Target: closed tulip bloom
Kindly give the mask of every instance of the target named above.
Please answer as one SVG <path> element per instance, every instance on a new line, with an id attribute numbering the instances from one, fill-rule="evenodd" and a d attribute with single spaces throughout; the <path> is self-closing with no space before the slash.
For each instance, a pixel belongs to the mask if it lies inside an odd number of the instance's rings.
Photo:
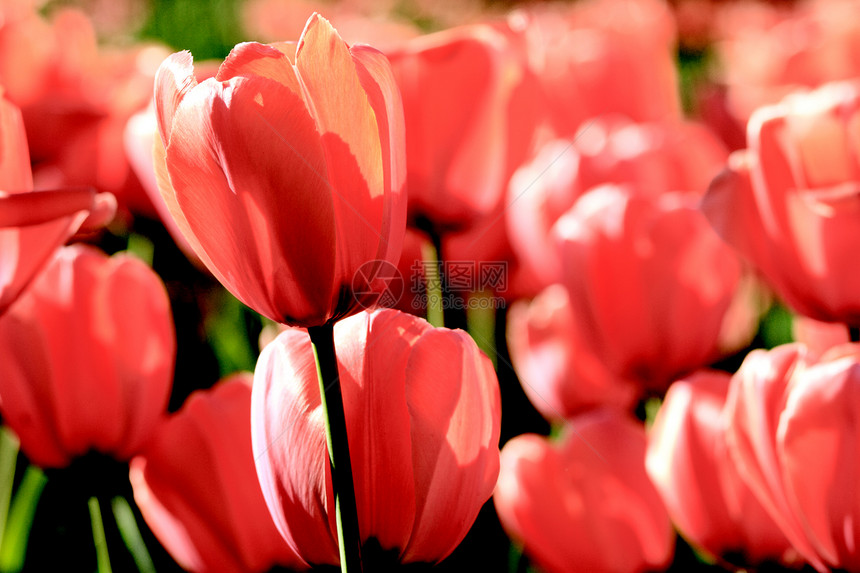
<path id="1" fill-rule="evenodd" d="M 760 109 L 749 121 L 747 136 L 748 149 L 732 155 L 728 170 L 714 181 L 703 203 L 704 211 L 721 236 L 757 267 L 782 299 L 798 312 L 819 320 L 860 324 L 860 276 L 856 271 L 856 253 L 854 247 L 860 236 L 860 82 L 828 84 L 813 92 L 793 94 L 777 105 Z"/>
<path id="2" fill-rule="evenodd" d="M 860 384 L 860 346 L 849 344 L 834 348 L 819 358 L 800 344 L 789 344 L 767 351 L 755 351 L 749 355 L 733 378 L 727 402 L 727 438 L 730 452 L 750 487 L 800 553 L 819 571 L 835 568 L 851 571 L 860 570 L 860 522 L 855 479 L 860 440 L 855 422 L 857 417 L 857 390 Z"/>
<path id="3" fill-rule="evenodd" d="M 495 485 L 499 466 L 500 401 L 498 383 L 491 363 L 465 332 L 432 328 L 425 320 L 389 309 L 360 314 L 335 324 L 334 333 L 356 493 L 359 529 L 365 549 L 362 556 L 366 570 L 388 570 L 392 562 L 437 562 L 448 556 L 463 539 Z M 252 399 L 252 435 L 257 471 L 269 509 L 281 534 L 306 562 L 314 565 L 339 563 L 334 501 L 326 451 L 326 440 L 315 364 L 309 336 L 303 330 L 289 329 L 264 348 L 256 368 Z"/>
<path id="4" fill-rule="evenodd" d="M 611 406 L 624 410 L 631 407 L 639 392 L 634 382 L 622 379 L 607 368 L 594 354 L 584 340 L 585 335 L 571 306 L 567 291 L 562 285 L 553 285 L 544 290 L 532 302 L 518 301 L 509 310 L 507 336 L 511 359 L 527 396 L 538 411 L 549 420 L 560 421 L 592 408 Z"/>
<path id="5" fill-rule="evenodd" d="M 541 106 L 535 102 L 536 91 L 530 89 L 531 76 L 527 76 L 524 57 L 504 30 L 481 24 L 458 27 L 414 39 L 389 55 L 403 98 L 406 127 L 406 150 L 408 158 L 409 215 L 411 219 L 426 218 L 438 228 L 447 230 L 467 228 L 494 210 L 502 201 L 509 177 L 528 152 L 536 122 L 528 121 Z"/>
<path id="6" fill-rule="evenodd" d="M 788 540 L 742 479 L 728 453 L 725 434 L 725 418 L 722 414 L 731 378 L 730 374 L 714 371 L 700 371 L 687 378 L 674 382 L 667 393 L 649 433 L 646 466 L 650 477 L 660 493 L 673 521 L 685 538 L 710 554 L 740 566 L 757 564 L 767 561 L 784 563 L 797 556 Z"/>
<path id="7" fill-rule="evenodd" d="M 656 199 L 636 195 L 618 186 L 605 186 L 589 191 L 553 228 L 562 260 L 565 285 L 570 292 L 571 303 L 595 352 L 610 369 L 623 377 L 636 380 L 650 390 L 661 391 L 676 377 L 708 364 L 717 357 L 722 325 L 740 278 L 741 265 L 731 248 L 720 240 L 689 196 L 667 193 Z"/>
<path id="8" fill-rule="evenodd" d="M 157 275 L 137 258 L 121 255 L 110 258 L 90 247 L 74 246 L 62 249 L 12 307 L 0 319 L 0 407 L 4 420 L 20 438 L 22 449 L 33 462 L 44 467 L 65 467 L 76 457 L 93 450 L 124 460 L 135 454 L 149 438 L 165 411 L 171 388 L 175 350 L 175 340 L 168 296 Z"/>
<path id="9" fill-rule="evenodd" d="M 582 571 L 627 573 L 660 570 L 668 565 L 673 555 L 674 533 L 665 508 L 645 469 L 645 432 L 643 426 L 621 413 L 607 410 L 594 412 L 575 418 L 557 443 L 531 433 L 518 436 L 509 441 L 502 450 L 500 475 L 494 498 L 499 517 L 507 533 L 523 544 L 525 552 L 547 573 L 561 573 Z"/>
<path id="10" fill-rule="evenodd" d="M 109 195 L 97 195 L 92 189 L 76 189 L 33 192 L 33 183 L 26 137 L 20 111 L 0 96 L 0 315 L 16 299 L 54 252 L 76 232 L 91 213 L 102 211 L 98 218 L 105 220 L 111 218 L 114 206 Z"/>
<path id="11" fill-rule="evenodd" d="M 280 535 L 270 516 L 257 479 L 251 445 L 251 374 L 237 374 L 219 383 L 212 389 L 194 393 L 179 412 L 161 424 L 145 450 L 131 461 L 130 476 L 136 502 L 149 526 L 175 559 L 187 570 L 197 572 L 231 571 L 242 572 L 264 572 L 276 565 L 305 570 L 308 566 L 293 552 Z"/>
<path id="12" fill-rule="evenodd" d="M 197 84 L 189 52 L 175 53 L 163 63 L 156 77 L 155 98 L 160 134 L 154 150 L 159 185 L 169 209 L 192 248 L 215 276 L 246 305 L 277 322 L 305 326 L 320 325 L 358 311 L 361 302 L 350 286 L 357 269 L 370 261 L 398 262 L 405 227 L 404 138 L 400 97 L 386 58 L 368 46 L 347 47 L 327 21 L 315 14 L 310 19 L 298 44 L 238 44 L 213 77 Z"/>

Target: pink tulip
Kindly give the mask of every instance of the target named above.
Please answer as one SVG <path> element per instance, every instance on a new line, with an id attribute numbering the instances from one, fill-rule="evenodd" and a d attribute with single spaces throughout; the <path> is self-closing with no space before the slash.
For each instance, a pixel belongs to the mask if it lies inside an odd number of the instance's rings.
<path id="1" fill-rule="evenodd" d="M 687 195 L 668 193 L 656 199 L 638 196 L 621 187 L 605 186 L 590 191 L 558 222 L 553 230 L 564 266 L 564 285 L 569 289 L 571 304 L 595 353 L 615 373 L 625 378 L 637 380 L 648 388 L 660 392 L 678 376 L 708 364 L 717 357 L 722 326 L 740 277 L 740 263 L 730 248 L 722 242 Z"/>
<path id="2" fill-rule="evenodd" d="M 251 396 L 252 374 L 238 374 L 221 382 L 212 389 L 193 393 L 181 410 L 161 425 L 144 451 L 131 461 L 130 476 L 136 501 L 148 525 L 176 560 L 187 570 L 196 572 L 225 571 L 264 572 L 276 565 L 305 570 L 308 566 L 293 552 L 280 535 L 269 514 L 255 473 L 251 442 Z"/>
<path id="3" fill-rule="evenodd" d="M 197 84 L 189 52 L 175 53 L 163 63 L 157 75 L 155 95 L 160 135 L 154 150 L 159 185 L 169 209 L 192 248 L 215 276 L 242 302 L 277 322 L 306 326 L 321 325 L 358 311 L 363 301 L 353 293 L 352 282 L 360 266 L 384 261 L 397 264 L 405 226 L 403 119 L 399 94 L 386 58 L 368 46 L 348 47 L 326 20 L 316 14 L 310 18 L 298 44 L 238 44 L 213 77 Z"/>
<path id="4" fill-rule="evenodd" d="M 484 502 L 490 497 L 498 475 L 500 418 L 499 390 L 491 362 L 464 332 L 432 328 L 425 320 L 393 310 L 380 310 L 373 313 L 363 313 L 337 323 L 334 332 L 356 492 L 359 529 L 366 551 L 362 552 L 366 571 L 380 566 L 369 547 L 380 548 L 399 562 L 438 562 L 451 553 L 467 533 Z M 256 369 L 252 400 L 252 434 L 257 471 L 269 509 L 281 534 L 307 563 L 338 564 L 334 503 L 326 452 L 326 443 L 316 370 L 309 336 L 303 330 L 289 329 L 264 348 Z"/>
<path id="5" fill-rule="evenodd" d="M 727 442 L 732 456 L 746 482 L 800 554 L 821 572 L 831 567 L 852 571 L 860 569 L 860 525 L 860 506 L 857 502 L 854 464 L 860 453 L 860 437 L 856 426 L 857 390 L 860 378 L 860 346 L 849 344 L 837 347 L 819 358 L 799 343 L 778 347 L 768 352 L 761 350 L 750 353 L 732 380 L 727 401 Z"/>
<path id="6" fill-rule="evenodd" d="M 502 451 L 502 465 L 494 500 L 501 521 L 509 535 L 523 544 L 526 553 L 547 573 L 561 573 L 581 571 L 630 573 L 664 569 L 672 559 L 674 545 L 674 533 L 663 503 L 645 471 L 645 433 L 642 426 L 623 414 L 608 410 L 593 412 L 573 419 L 559 441 L 555 443 L 533 434 L 517 436 L 506 444 Z"/>
<path id="7" fill-rule="evenodd" d="M 638 389 L 632 382 L 623 380 L 613 373 L 593 354 L 585 341 L 587 334 L 580 329 L 580 323 L 571 307 L 568 292 L 562 285 L 553 285 L 544 290 L 532 302 L 518 301 L 511 307 L 508 316 L 508 343 L 512 362 L 521 381 L 523 389 L 536 409 L 548 420 L 560 421 L 587 410 L 603 406 L 617 407 L 623 410 L 631 407 L 638 394 Z"/>
<path id="8" fill-rule="evenodd" d="M 704 211 L 721 236 L 757 267 L 782 299 L 797 311 L 819 320 L 860 324 L 860 276 L 856 271 L 854 244 L 860 239 L 860 150 L 857 131 L 860 124 L 860 82 L 827 85 L 813 92 L 793 94 L 778 105 L 760 109 L 750 120 L 747 137 L 749 149 L 732 155 L 728 170 L 714 181 L 703 203 Z"/>
<path id="9" fill-rule="evenodd" d="M 723 558 L 738 565 L 754 565 L 767 561 L 789 562 L 796 555 L 787 539 L 741 478 L 727 450 L 723 411 L 731 376 L 717 371 L 700 371 L 687 378 L 674 382 L 669 389 L 649 433 L 646 466 L 650 477 L 660 493 L 673 521 L 685 538 L 714 556 Z"/>
<path id="10" fill-rule="evenodd" d="M 136 258 L 122 255 L 110 258 L 89 247 L 74 246 L 61 249 L 16 303 L 0 319 L 0 412 L 21 441 L 21 448 L 33 462 L 44 467 L 62 467 L 92 449 L 125 461 L 140 450 L 164 414 L 171 389 L 175 348 L 173 327 L 168 297 L 157 275 Z"/>

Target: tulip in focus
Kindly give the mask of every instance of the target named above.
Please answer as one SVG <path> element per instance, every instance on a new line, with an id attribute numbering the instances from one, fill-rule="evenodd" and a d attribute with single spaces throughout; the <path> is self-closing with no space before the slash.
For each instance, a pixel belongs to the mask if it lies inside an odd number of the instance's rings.
<path id="1" fill-rule="evenodd" d="M 650 477 L 660 493 L 672 520 L 687 540 L 714 556 L 739 566 L 756 565 L 769 561 L 787 564 L 798 557 L 776 523 L 754 496 L 739 474 L 737 468 L 729 456 L 725 434 L 725 419 L 722 414 L 731 378 L 730 374 L 714 371 L 700 371 L 687 378 L 674 382 L 669 389 L 649 433 L 646 466 Z"/>
<path id="2" fill-rule="evenodd" d="M 499 466 L 500 401 L 498 383 L 491 363 L 465 332 L 432 328 L 426 321 L 405 313 L 388 309 L 357 315 L 335 324 L 334 332 L 355 486 L 359 528 L 363 545 L 362 555 L 365 571 L 390 570 L 394 563 L 437 562 L 449 555 L 463 539 L 495 485 Z M 290 328 L 264 348 L 256 368 L 251 407 L 253 444 L 257 471 L 269 509 L 281 534 L 307 563 L 314 565 L 339 563 L 334 501 L 326 454 L 326 443 L 314 356 L 307 332 Z"/>
<path id="3" fill-rule="evenodd" d="M 385 56 L 368 46 L 348 47 L 326 20 L 316 14 L 310 18 L 298 44 L 238 44 L 213 77 L 197 84 L 189 52 L 174 53 L 162 65 L 156 77 L 155 96 L 160 136 L 156 141 L 155 158 L 159 185 L 169 209 L 192 248 L 215 276 L 242 302 L 276 322 L 305 326 L 322 325 L 358 311 L 364 301 L 353 294 L 352 281 L 359 267 L 374 260 L 397 264 L 405 227 L 405 170 L 403 120 L 399 93 Z"/>
<path id="4" fill-rule="evenodd" d="M 579 571 L 625 573 L 661 570 L 670 564 L 674 548 L 674 533 L 663 503 L 645 471 L 645 433 L 643 427 L 622 413 L 607 410 L 597 411 L 574 418 L 558 442 L 554 443 L 532 433 L 518 436 L 509 441 L 502 450 L 500 475 L 494 498 L 499 517 L 507 533 L 523 544 L 525 552 L 547 573 L 563 573 Z"/>
<path id="5" fill-rule="evenodd" d="M 733 251 L 720 240 L 688 195 L 669 192 L 655 199 L 636 195 L 619 186 L 604 186 L 589 191 L 556 224 L 553 231 L 563 264 L 564 285 L 569 289 L 571 304 L 596 355 L 613 371 L 624 378 L 636 380 L 650 390 L 663 391 L 676 377 L 706 365 L 718 357 L 722 325 L 739 282 L 741 266 Z"/>
<path id="6" fill-rule="evenodd" d="M 299 570 L 307 567 L 281 537 L 270 516 L 257 480 L 251 446 L 251 388 L 253 377 L 249 374 L 237 374 L 219 383 L 214 388 L 193 394 L 180 411 L 162 424 L 144 451 L 131 461 L 130 476 L 137 503 L 147 523 L 171 554 L 185 569 L 195 572 L 223 571 L 264 572 L 277 565 Z"/>
<path id="7" fill-rule="evenodd" d="M 804 558 L 820 572 L 832 568 L 854 571 L 860 570 L 860 508 L 856 493 L 857 461 L 860 457 L 860 434 L 856 425 L 860 384 L 860 345 L 848 344 L 834 348 L 819 358 L 800 344 L 788 344 L 769 351 L 755 350 L 748 356 L 732 380 L 727 401 L 727 441 L 730 453 L 748 485 Z"/>
<path id="8" fill-rule="evenodd" d="M 89 247 L 75 246 L 62 248 L 17 302 L 0 319 L 0 413 L 20 439 L 21 448 L 34 463 L 43 467 L 65 467 L 75 458 L 93 450 L 124 460 L 136 454 L 149 438 L 166 410 L 172 383 L 175 342 L 170 306 L 164 286 L 150 268 L 132 256 L 119 255 L 111 258 Z"/>
<path id="9" fill-rule="evenodd" d="M 815 319 L 860 325 L 860 276 L 857 272 L 855 245 L 860 238 L 860 82 L 829 84 L 813 92 L 793 94 L 777 105 L 758 110 L 750 120 L 747 133 L 748 149 L 731 155 L 728 170 L 713 182 L 703 204 L 703 210 L 720 235 L 758 268 L 779 296 L 792 308 Z"/>

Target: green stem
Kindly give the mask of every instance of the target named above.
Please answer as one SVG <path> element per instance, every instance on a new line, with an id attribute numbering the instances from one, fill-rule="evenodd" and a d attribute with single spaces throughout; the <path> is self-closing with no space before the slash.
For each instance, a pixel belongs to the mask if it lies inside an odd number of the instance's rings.
<path id="1" fill-rule="evenodd" d="M 342 573 L 346 573 L 351 569 L 353 573 L 362 571 L 361 554 L 361 540 L 358 523 L 358 518 L 343 401 L 334 343 L 333 323 L 308 328 L 315 355 L 321 398 L 325 421 L 326 435 L 335 501 L 341 568 Z"/>
<path id="2" fill-rule="evenodd" d="M 467 307 L 467 330 L 479 347 L 491 360 L 495 368 L 497 364 L 497 358 L 495 338 L 496 316 L 492 291 L 484 289 L 473 294 Z"/>
<path id="3" fill-rule="evenodd" d="M 0 429 L 0 543 L 1 545 L 9 513 L 10 504 L 12 497 L 17 459 L 19 448 L 19 443 L 17 439 L 11 431 L 4 427 Z"/>
<path id="4" fill-rule="evenodd" d="M 105 532 L 98 500 L 96 497 L 90 497 L 88 501 L 91 523 L 97 558 L 97 569 L 98 573 L 111 573 L 111 568 Z"/>
<path id="5" fill-rule="evenodd" d="M 444 279 L 439 257 L 439 251 L 434 243 L 438 243 L 438 241 L 429 242 L 429 241 L 422 242 L 422 256 L 424 263 L 425 273 L 428 273 L 425 279 L 427 302 L 427 321 L 434 327 L 444 327 L 444 314 L 442 282 Z"/>
<path id="6" fill-rule="evenodd" d="M 126 546 L 131 554 L 140 573 L 155 573 L 155 568 L 142 536 L 138 527 L 134 513 L 129 503 L 125 498 L 118 496 L 111 499 L 111 507 L 120 533 Z"/>
<path id="7" fill-rule="evenodd" d="M 0 545 L 0 571 L 7 572 L 17 572 L 23 569 L 27 550 L 27 546 L 33 521 L 40 497 L 47 481 L 45 474 L 38 468 L 34 466 L 28 466 L 12 502 L 8 518 L 7 528 L 4 532 L 4 536 Z"/>

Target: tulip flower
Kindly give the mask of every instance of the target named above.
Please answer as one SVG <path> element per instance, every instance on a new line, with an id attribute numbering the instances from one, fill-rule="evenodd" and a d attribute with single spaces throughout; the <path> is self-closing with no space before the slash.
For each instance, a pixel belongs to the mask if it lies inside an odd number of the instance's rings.
<path id="1" fill-rule="evenodd" d="M 384 559 L 403 562 L 437 562 L 449 555 L 464 537 L 495 485 L 499 464 L 500 407 L 498 383 L 490 361 L 464 332 L 433 328 L 421 318 L 387 309 L 353 316 L 334 325 L 334 333 L 350 446 L 365 570 L 387 570 Z M 334 501 L 326 454 L 326 438 L 311 340 L 304 330 L 290 328 L 263 349 L 255 373 L 251 408 L 254 455 L 264 496 L 280 533 L 305 561 L 313 565 L 338 563 L 338 550 Z"/>
<path id="2" fill-rule="evenodd" d="M 150 528 L 182 567 L 193 572 L 219 571 L 265 572 L 276 565 L 305 570 L 306 565 L 290 548 L 279 534 L 269 514 L 255 473 L 251 442 L 251 374 L 237 374 L 217 384 L 213 389 L 193 393 L 179 412 L 161 424 L 145 450 L 131 461 L 130 476 L 137 504 Z"/>
<path id="3" fill-rule="evenodd" d="M 424 218 L 434 226 L 436 232 L 466 228 L 488 215 L 502 202 L 509 177 L 528 153 L 537 121 L 536 85 L 526 71 L 524 57 L 510 38 L 512 31 L 481 24 L 456 27 L 412 40 L 401 49 L 388 53 L 402 94 L 406 125 L 407 181 L 409 192 L 409 214 L 412 221 Z"/>
<path id="4" fill-rule="evenodd" d="M 161 192 L 181 231 L 205 265 L 241 302 L 277 322 L 305 326 L 321 325 L 358 311 L 363 300 L 352 291 L 353 275 L 365 264 L 398 263 L 405 225 L 403 121 L 400 98 L 387 61 L 378 51 L 366 46 L 348 47 L 326 20 L 317 15 L 311 17 L 298 44 L 238 44 L 213 77 L 197 84 L 189 52 L 176 53 L 164 61 L 156 77 L 155 96 L 160 136 L 156 141 L 155 160 Z"/>
<path id="5" fill-rule="evenodd" d="M 860 238 L 860 199 L 857 192 L 860 181 L 860 153 L 857 142 L 857 127 L 860 120 L 860 82 L 828 84 L 814 92 L 793 94 L 778 105 L 759 109 L 750 120 L 747 133 L 748 150 L 732 154 L 728 170 L 715 180 L 704 200 L 703 210 L 720 235 L 758 268 L 778 295 L 795 310 L 818 320 L 860 325 L 860 276 L 856 271 L 856 255 L 853 246 Z"/>
<path id="6" fill-rule="evenodd" d="M 725 434 L 725 419 L 722 414 L 731 378 L 730 374 L 714 371 L 700 371 L 687 378 L 674 382 L 669 389 L 649 433 L 646 466 L 650 477 L 660 493 L 672 519 L 685 538 L 712 555 L 741 566 L 758 564 L 769 561 L 787 564 L 795 553 L 785 536 L 742 479 L 728 453 Z"/>
<path id="7" fill-rule="evenodd" d="M 507 226 L 512 248 L 528 271 L 546 287 L 561 280 L 558 252 L 552 247 L 551 227 L 587 190 L 602 184 L 630 184 L 637 194 L 655 197 L 668 192 L 686 192 L 698 196 L 704 194 L 712 178 L 717 175 L 725 163 L 727 152 L 713 134 L 703 126 L 692 122 L 668 121 L 636 123 L 617 114 L 591 119 L 573 138 L 553 140 L 544 144 L 534 158 L 520 167 L 511 178 L 506 203 L 512 207 L 506 211 Z"/>
<path id="8" fill-rule="evenodd" d="M 26 138 L 20 110 L 0 96 L 0 315 L 4 312 L 20 294 L 55 251 L 83 225 L 90 215 L 93 228 L 111 218 L 115 207 L 112 197 L 107 194 L 96 194 L 92 189 L 74 189 L 33 192 L 33 184 Z"/>
<path id="9" fill-rule="evenodd" d="M 708 364 L 717 357 L 722 325 L 740 279 L 741 264 L 730 247 L 722 242 L 687 195 L 667 193 L 656 199 L 636 195 L 619 186 L 604 186 L 589 191 L 556 224 L 553 230 L 563 263 L 564 284 L 570 292 L 571 303 L 593 350 L 610 369 L 625 378 L 637 380 L 647 388 L 660 392 L 676 377 Z"/>
<path id="10" fill-rule="evenodd" d="M 547 573 L 562 573 L 580 571 L 629 573 L 659 570 L 667 566 L 673 555 L 674 533 L 663 503 L 645 471 L 645 434 L 643 426 L 621 413 L 608 410 L 593 412 L 573 419 L 557 443 L 531 433 L 518 436 L 509 441 L 502 450 L 500 476 L 494 496 L 495 505 L 502 524 L 509 535 L 523 544 L 525 552 Z"/>
<path id="11" fill-rule="evenodd" d="M 94 450 L 124 461 L 136 453 L 150 437 L 166 408 L 172 384 L 175 343 L 169 299 L 157 275 L 137 258 L 121 255 L 110 258 L 90 247 L 74 246 L 61 249 L 27 290 L 0 319 L 0 409 L 4 420 L 20 438 L 21 448 L 34 463 L 44 467 L 66 467 L 74 458 Z"/>
<path id="12" fill-rule="evenodd" d="M 860 569 L 860 506 L 857 501 L 855 476 L 860 439 L 856 425 L 857 411 L 857 389 L 860 384 L 860 346 L 849 344 L 834 348 L 819 358 L 800 344 L 788 344 L 769 351 L 757 350 L 748 356 L 732 380 L 726 405 L 728 446 L 731 454 L 748 485 L 801 555 L 820 572 L 834 568 L 853 571 Z"/>
<path id="13" fill-rule="evenodd" d="M 638 394 L 637 386 L 630 381 L 623 380 L 611 371 L 593 354 L 585 341 L 586 333 L 579 328 L 580 323 L 571 306 L 567 290 L 562 285 L 553 285 L 544 290 L 532 302 L 518 301 L 510 309 L 508 316 L 508 344 L 512 362 L 520 378 L 523 389 L 536 409 L 548 420 L 560 421 L 592 408 L 611 406 L 624 410 L 631 407 Z"/>

